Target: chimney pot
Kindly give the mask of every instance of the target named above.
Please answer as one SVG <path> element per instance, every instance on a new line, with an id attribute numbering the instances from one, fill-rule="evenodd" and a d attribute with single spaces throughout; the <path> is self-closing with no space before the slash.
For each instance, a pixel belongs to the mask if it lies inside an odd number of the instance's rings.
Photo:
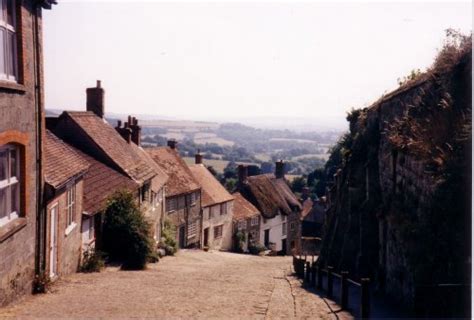
<path id="1" fill-rule="evenodd" d="M 121 120 L 117 120 L 117 128 L 121 128 L 121 124 L 122 124 Z"/>
<path id="2" fill-rule="evenodd" d="M 284 178 L 285 174 L 285 164 L 282 160 L 275 162 L 275 176 L 277 179 L 280 178 Z"/>
<path id="3" fill-rule="evenodd" d="M 92 88 L 87 88 L 86 91 L 87 98 L 86 103 L 86 107 L 87 111 L 90 111 L 96 114 L 98 117 L 103 118 L 104 114 L 104 98 L 105 92 L 103 88 L 101 88 L 101 85 L 100 80 L 97 80 L 97 86 Z"/>

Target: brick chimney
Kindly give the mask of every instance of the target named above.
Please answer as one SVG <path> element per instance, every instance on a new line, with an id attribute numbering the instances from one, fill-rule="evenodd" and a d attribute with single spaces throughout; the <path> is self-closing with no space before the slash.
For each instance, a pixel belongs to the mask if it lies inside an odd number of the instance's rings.
<path id="1" fill-rule="evenodd" d="M 130 127 L 132 131 L 131 134 L 131 138 L 133 142 L 139 146 L 141 146 L 141 128 L 138 124 L 138 121 L 134 116 L 131 120 L 131 124 L 129 124 L 129 128 Z"/>
<path id="2" fill-rule="evenodd" d="M 126 122 L 124 123 L 124 127 L 120 126 L 122 125 L 121 119 L 117 121 L 117 125 L 115 128 L 118 133 L 123 137 L 126 142 L 130 144 L 132 140 L 132 130 L 133 129 L 129 128 L 128 122 Z"/>
<path id="3" fill-rule="evenodd" d="M 203 162 L 203 156 L 201 154 L 199 148 L 197 152 L 195 155 L 195 164 L 202 164 Z"/>
<path id="4" fill-rule="evenodd" d="M 86 93 L 87 97 L 86 106 L 87 111 L 91 111 L 97 115 L 98 117 L 103 118 L 104 114 L 104 96 L 105 92 L 103 88 L 101 86 L 101 82 L 102 81 L 98 80 L 97 81 L 96 87 L 86 89 Z"/>
<path id="5" fill-rule="evenodd" d="M 239 165 L 238 168 L 238 182 L 240 185 L 244 183 L 247 180 L 248 176 L 248 167 L 245 165 Z"/>
<path id="6" fill-rule="evenodd" d="M 169 139 L 167 143 L 168 147 L 169 147 L 174 150 L 175 150 L 177 145 L 177 141 L 175 139 L 171 139 L 170 141 Z"/>
<path id="7" fill-rule="evenodd" d="M 285 162 L 284 164 L 283 160 L 280 160 L 275 163 L 275 177 L 278 178 L 284 178 L 285 174 Z"/>

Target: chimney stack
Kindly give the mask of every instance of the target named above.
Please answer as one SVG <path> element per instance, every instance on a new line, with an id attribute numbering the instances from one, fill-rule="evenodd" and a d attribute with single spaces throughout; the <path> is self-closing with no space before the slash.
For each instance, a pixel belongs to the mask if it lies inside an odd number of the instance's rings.
<path id="1" fill-rule="evenodd" d="M 240 185 L 244 183 L 247 180 L 248 176 L 248 167 L 245 165 L 239 165 L 238 168 L 238 182 Z"/>
<path id="2" fill-rule="evenodd" d="M 199 148 L 197 152 L 195 155 L 195 164 L 202 164 L 203 162 L 203 156 L 201 154 Z"/>
<path id="3" fill-rule="evenodd" d="M 176 149 L 177 141 L 175 139 L 171 139 L 170 141 L 169 139 L 167 143 L 168 147 L 169 147 L 174 150 Z"/>
<path id="4" fill-rule="evenodd" d="M 285 174 L 285 162 L 284 164 L 283 160 L 280 160 L 275 163 L 275 176 L 277 179 L 280 178 L 284 178 Z"/>
<path id="5" fill-rule="evenodd" d="M 133 122 L 129 123 L 129 127 L 131 128 L 131 138 L 133 142 L 139 146 L 141 146 L 141 128 L 138 124 L 138 121 L 134 116 L 131 120 Z M 129 118 L 130 119 L 130 115 Z"/>
<path id="6" fill-rule="evenodd" d="M 86 89 L 86 93 L 87 97 L 86 106 L 87 111 L 90 111 L 97 115 L 98 117 L 103 118 L 104 116 L 104 96 L 105 92 L 103 88 L 101 86 L 101 82 L 102 81 L 98 80 L 97 81 L 96 87 Z"/>

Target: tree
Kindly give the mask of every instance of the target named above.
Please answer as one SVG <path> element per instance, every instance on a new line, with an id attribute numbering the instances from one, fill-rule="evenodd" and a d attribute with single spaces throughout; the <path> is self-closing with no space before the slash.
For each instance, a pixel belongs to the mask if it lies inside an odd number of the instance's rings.
<path id="1" fill-rule="evenodd" d="M 291 188 L 293 192 L 297 192 L 301 193 L 303 189 L 306 185 L 306 183 L 304 177 L 295 177 L 291 183 Z"/>
<path id="2" fill-rule="evenodd" d="M 151 234 L 151 226 L 140 210 L 132 194 L 126 191 L 119 191 L 112 196 L 107 202 L 107 206 L 104 212 L 105 216 L 103 234 L 104 250 L 112 261 L 122 262 L 122 269 L 145 269 L 148 257 L 153 253 L 153 242 Z"/>

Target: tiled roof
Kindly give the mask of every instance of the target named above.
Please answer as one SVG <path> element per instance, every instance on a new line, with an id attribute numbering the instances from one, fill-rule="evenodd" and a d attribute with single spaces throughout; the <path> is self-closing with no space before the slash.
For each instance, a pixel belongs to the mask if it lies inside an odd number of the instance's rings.
<path id="1" fill-rule="evenodd" d="M 294 194 L 289 187 L 285 179 L 281 178 L 277 179 L 273 174 L 262 174 L 260 175 L 248 177 L 245 183 L 240 188 L 240 190 L 246 198 L 254 204 L 262 213 L 265 218 L 273 218 L 279 213 L 288 214 L 292 212 L 292 208 L 296 208 L 301 209 L 302 207 Z"/>
<path id="2" fill-rule="evenodd" d="M 244 198 L 239 192 L 236 192 L 232 194 L 234 198 L 233 215 L 233 220 L 237 221 L 240 220 L 252 217 L 260 214 L 260 211 L 251 203 Z"/>
<path id="3" fill-rule="evenodd" d="M 70 117 L 101 150 L 108 158 L 126 174 L 131 178 L 140 184 L 152 178 L 156 174 L 153 170 L 135 151 L 116 131 L 111 125 L 91 112 L 77 112 L 65 111 L 61 117 L 65 114 Z"/>
<path id="4" fill-rule="evenodd" d="M 138 146 L 134 143 L 129 144 L 134 148 L 137 153 L 145 163 L 146 163 L 155 171 L 156 175 L 152 180 L 151 187 L 152 191 L 157 192 L 163 187 L 168 180 L 169 178 L 168 176 L 158 165 L 151 157 L 143 148 Z"/>
<path id="5" fill-rule="evenodd" d="M 206 207 L 212 205 L 229 201 L 233 200 L 233 197 L 211 173 L 203 164 L 196 164 L 192 165 L 188 165 L 194 177 L 201 186 L 202 207 Z"/>
<path id="6" fill-rule="evenodd" d="M 117 191 L 122 190 L 126 190 L 132 192 L 139 190 L 140 185 L 135 182 L 125 175 L 113 169 L 76 149 L 90 164 L 90 166 L 84 177 L 83 190 L 84 195 L 83 202 L 83 211 L 90 215 L 98 213 L 104 208 L 107 199 Z"/>
<path id="7" fill-rule="evenodd" d="M 46 183 L 55 188 L 60 187 L 74 177 L 82 174 L 89 168 L 89 164 L 85 158 L 83 157 L 71 147 L 48 130 L 47 130 L 45 135 L 44 154 L 44 174 Z"/>
<path id="8" fill-rule="evenodd" d="M 168 147 L 157 147 L 153 148 L 147 148 L 145 149 L 152 158 L 158 165 L 169 177 L 166 187 L 166 196 L 173 196 L 191 192 L 200 189 L 200 186 L 193 176 L 189 168 L 177 152 Z"/>

